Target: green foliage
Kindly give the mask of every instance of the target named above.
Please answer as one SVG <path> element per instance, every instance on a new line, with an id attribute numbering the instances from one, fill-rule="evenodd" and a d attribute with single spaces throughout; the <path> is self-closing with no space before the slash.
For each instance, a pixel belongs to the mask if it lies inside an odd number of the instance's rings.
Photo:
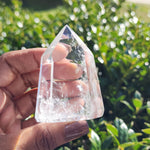
<path id="1" fill-rule="evenodd" d="M 95 149 L 110 150 L 141 150 L 150 148 L 150 98 L 150 43 L 150 23 L 145 23 L 139 20 L 134 11 L 136 6 L 128 6 L 128 11 L 121 16 L 119 13 L 124 0 L 114 0 L 110 1 L 104 0 L 64 0 L 64 6 L 59 8 L 53 14 L 48 12 L 44 14 L 31 12 L 31 11 L 22 9 L 20 0 L 12 0 L 12 6 L 9 7 L 0 2 L 0 54 L 13 50 L 35 47 L 47 47 L 50 42 L 55 38 L 55 36 L 65 24 L 69 24 L 93 52 L 98 70 L 99 77 L 105 106 L 105 113 L 103 118 L 89 121 L 90 131 L 88 135 L 78 140 L 71 142 L 63 147 L 57 149 L 71 149 L 86 150 L 90 149 L 97 150 Z"/>
<path id="2" fill-rule="evenodd" d="M 94 130 L 90 129 L 88 136 L 90 141 L 91 141 L 91 150 L 101 150 L 101 142 L 100 138 L 96 132 Z"/>

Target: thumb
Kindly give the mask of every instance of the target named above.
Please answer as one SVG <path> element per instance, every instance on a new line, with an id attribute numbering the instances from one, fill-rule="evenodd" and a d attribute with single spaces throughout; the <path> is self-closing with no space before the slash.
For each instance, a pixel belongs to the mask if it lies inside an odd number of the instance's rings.
<path id="1" fill-rule="evenodd" d="M 67 143 L 72 140 L 76 139 L 88 133 L 89 130 L 86 121 L 78 121 L 80 122 L 66 123 L 42 123 L 26 129 L 20 134 L 18 141 L 16 145 L 16 150 L 38 150 L 36 149 L 43 150 L 52 150 L 57 147 L 63 144 Z"/>

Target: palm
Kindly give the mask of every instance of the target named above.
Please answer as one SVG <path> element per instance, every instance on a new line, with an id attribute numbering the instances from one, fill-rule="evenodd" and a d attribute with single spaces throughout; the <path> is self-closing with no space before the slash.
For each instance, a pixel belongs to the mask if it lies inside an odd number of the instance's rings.
<path id="1" fill-rule="evenodd" d="M 35 100 L 34 98 L 36 94 L 36 90 L 33 90 L 25 94 L 20 98 L 12 98 L 9 94 L 5 94 L 9 92 L 7 91 L 3 92 L 3 93 L 6 97 L 6 102 L 3 107 L 3 110 L 0 115 L 0 124 L 1 132 L 8 134 L 8 133 L 15 132 L 15 133 L 26 127 L 30 126 L 35 124 L 37 122 L 34 119 L 34 118 L 27 120 L 24 119 L 26 118 L 33 113 L 34 113 L 35 104 Z M 31 99 L 27 99 L 25 98 L 29 96 L 32 95 L 31 97 L 32 97 Z M 31 104 L 29 101 L 33 101 L 32 102 Z M 28 101 L 29 103 L 29 105 L 27 105 Z M 26 99 L 26 101 L 23 100 Z"/>

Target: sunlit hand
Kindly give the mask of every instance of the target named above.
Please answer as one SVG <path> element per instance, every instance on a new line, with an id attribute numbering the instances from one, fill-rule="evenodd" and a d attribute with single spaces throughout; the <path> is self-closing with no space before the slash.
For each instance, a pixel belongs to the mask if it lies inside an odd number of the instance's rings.
<path id="1" fill-rule="evenodd" d="M 88 131 L 88 126 L 86 122 L 82 121 L 83 122 L 63 123 L 37 123 L 34 118 L 24 120 L 29 116 L 35 112 L 35 109 L 37 90 L 36 88 L 38 83 L 39 73 L 40 60 L 41 56 L 46 49 L 40 48 L 36 48 L 32 49 L 10 52 L 5 54 L 0 57 L 0 150 L 14 150 L 12 149 L 21 150 L 46 150 L 53 149 L 61 145 L 79 137 L 87 133 Z M 58 59 L 65 57 L 67 52 L 65 48 L 60 45 L 54 56 L 57 60 Z M 33 89 L 26 92 L 29 87 Z"/>

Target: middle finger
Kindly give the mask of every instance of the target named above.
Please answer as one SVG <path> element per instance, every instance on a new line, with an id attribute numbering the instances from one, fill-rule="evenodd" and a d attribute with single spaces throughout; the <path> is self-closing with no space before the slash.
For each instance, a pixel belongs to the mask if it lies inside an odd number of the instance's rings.
<path id="1" fill-rule="evenodd" d="M 20 96 L 21 95 L 30 87 L 34 88 L 38 86 L 39 74 L 39 70 L 37 70 L 35 71 L 19 75 L 18 76 L 15 80 L 6 87 L 4 88 L 10 93 L 8 94 L 12 97 Z M 61 79 L 65 79 L 66 80 L 71 79 L 75 79 L 79 78 L 82 74 L 82 72 L 78 65 L 74 63 L 66 62 L 68 63 L 61 62 L 63 63 L 56 63 L 54 73 L 54 77 Z M 51 67 L 49 63 L 48 65 L 44 66 L 43 73 L 45 78 L 48 80 L 51 79 L 49 77 L 50 71 L 49 73 L 50 67 Z"/>

